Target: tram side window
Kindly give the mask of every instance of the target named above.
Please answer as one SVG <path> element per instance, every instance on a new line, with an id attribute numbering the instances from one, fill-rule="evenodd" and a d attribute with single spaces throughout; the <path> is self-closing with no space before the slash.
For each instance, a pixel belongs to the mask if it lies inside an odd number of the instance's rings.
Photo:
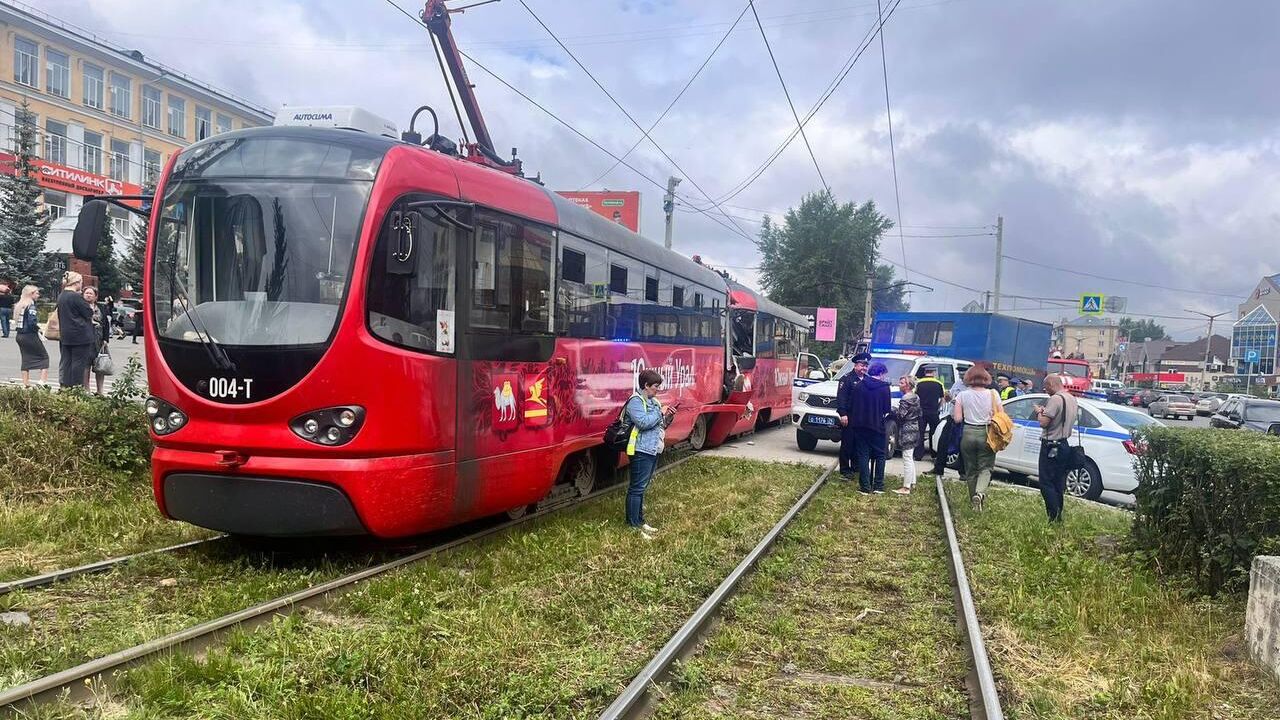
<path id="1" fill-rule="evenodd" d="M 397 345 L 424 351 L 437 351 L 437 331 L 441 318 L 438 311 L 454 311 L 456 288 L 456 232 L 452 226 L 443 224 L 432 216 L 414 212 L 402 215 L 394 210 L 388 216 L 379 239 L 372 266 L 367 294 L 368 326 L 373 335 Z M 394 247 L 404 247 L 411 255 L 405 262 L 408 271 L 391 272 L 389 258 Z M 412 233 L 412 244 L 401 245 L 400 233 L 406 230 Z M 402 222 L 402 231 L 393 227 L 393 219 Z"/>
<path id="2" fill-rule="evenodd" d="M 796 326 L 778 318 L 775 322 L 775 354 L 778 359 L 794 359 L 796 355 Z"/>
<path id="3" fill-rule="evenodd" d="M 477 211 L 475 227 L 475 261 L 473 269 L 473 297 L 471 316 L 473 328 L 525 334 L 545 334 L 550 332 L 551 279 L 553 239 L 550 232 L 540 227 L 509 217 L 486 211 Z"/>
<path id="4" fill-rule="evenodd" d="M 562 247 L 558 293 L 556 327 L 557 333 L 577 338 L 598 338 L 607 337 L 606 328 L 610 267 L 606 261 L 604 249 L 562 233 L 561 238 Z"/>
<path id="5" fill-rule="evenodd" d="M 610 292 L 623 295 L 627 294 L 628 274 L 627 268 L 616 264 L 610 266 Z"/>
<path id="6" fill-rule="evenodd" d="M 953 341 L 954 323 L 949 321 L 938 323 L 936 341 L 936 345 L 941 346 L 950 346 Z"/>
<path id="7" fill-rule="evenodd" d="M 895 323 L 888 321 L 875 322 L 874 329 L 873 342 L 879 344 L 892 344 L 894 340 Z"/>
<path id="8" fill-rule="evenodd" d="M 776 318 L 762 313 L 757 313 L 757 328 L 755 354 L 757 358 L 774 358 L 776 351 L 774 334 Z"/>
<path id="9" fill-rule="evenodd" d="M 754 331 L 755 313 L 745 310 L 738 310 L 733 312 L 732 319 L 732 348 L 734 356 L 747 356 L 755 354 L 754 341 Z"/>
<path id="10" fill-rule="evenodd" d="M 931 346 L 936 344 L 936 339 L 938 327 L 938 322 L 917 322 L 914 335 L 914 344 Z"/>
<path id="11" fill-rule="evenodd" d="M 645 300 L 649 302 L 659 303 L 659 282 L 656 277 L 648 276 L 645 280 Z"/>

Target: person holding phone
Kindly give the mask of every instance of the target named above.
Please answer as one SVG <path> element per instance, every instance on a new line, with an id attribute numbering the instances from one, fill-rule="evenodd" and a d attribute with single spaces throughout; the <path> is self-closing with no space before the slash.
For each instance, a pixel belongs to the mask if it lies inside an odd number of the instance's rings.
<path id="1" fill-rule="evenodd" d="M 1071 394 L 1063 391 L 1063 382 L 1060 376 L 1051 374 L 1045 377 L 1044 388 L 1050 397 L 1044 405 L 1035 405 L 1033 409 L 1034 416 L 1042 429 L 1041 444 L 1038 461 L 1039 483 L 1049 522 L 1061 522 L 1065 503 L 1066 477 L 1071 467 L 1071 451 L 1069 439 L 1078 418 L 1078 404 Z"/>
<path id="2" fill-rule="evenodd" d="M 628 400 L 624 412 L 630 422 L 632 429 L 626 452 L 630 459 L 630 481 L 626 498 L 626 518 L 629 526 L 636 529 L 646 540 L 651 540 L 658 529 L 645 523 L 643 503 L 644 496 L 656 469 L 657 458 L 664 449 L 665 429 L 674 417 L 676 406 L 663 407 L 656 397 L 661 387 L 662 378 L 655 370 L 647 369 L 639 372 L 637 382 L 639 391 Z"/>

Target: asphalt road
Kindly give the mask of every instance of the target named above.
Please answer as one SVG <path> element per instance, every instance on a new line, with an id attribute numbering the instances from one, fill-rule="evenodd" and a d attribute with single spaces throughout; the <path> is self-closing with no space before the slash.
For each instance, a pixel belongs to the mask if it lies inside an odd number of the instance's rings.
<path id="1" fill-rule="evenodd" d="M 20 352 L 15 340 L 15 335 L 11 333 L 8 338 L 0 338 L 0 384 L 21 384 L 20 369 L 21 365 Z M 121 340 L 113 339 L 109 347 L 117 372 L 122 370 L 129 357 L 136 356 L 143 365 L 145 372 L 145 360 L 141 338 L 138 344 L 131 344 L 131 337 Z M 49 354 L 50 363 L 49 378 L 50 385 L 54 388 L 58 388 L 58 367 L 60 356 L 59 344 L 55 341 L 44 340 L 44 345 Z M 109 391 L 114 376 L 107 376 L 104 389 Z M 38 381 L 39 376 L 38 371 L 32 371 L 32 382 Z M 142 379 L 145 385 L 145 374 Z"/>

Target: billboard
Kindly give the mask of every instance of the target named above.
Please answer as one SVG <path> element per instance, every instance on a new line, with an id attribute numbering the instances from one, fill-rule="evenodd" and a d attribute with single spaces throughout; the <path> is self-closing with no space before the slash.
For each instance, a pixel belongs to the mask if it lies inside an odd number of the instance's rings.
<path id="1" fill-rule="evenodd" d="M 816 308 L 816 329 L 815 340 L 825 342 L 834 342 L 836 335 L 837 308 Z"/>
<path id="2" fill-rule="evenodd" d="M 82 196 L 97 195 L 126 194 L 133 195 L 141 194 L 142 190 L 140 186 L 32 157 L 37 184 L 42 187 Z M 10 175 L 16 174 L 15 164 L 17 160 L 13 154 L 0 152 L 0 172 Z"/>
<path id="3" fill-rule="evenodd" d="M 635 232 L 639 233 L 639 215 L 640 195 L 639 191 L 607 191 L 557 191 L 557 194 L 580 206 L 592 211 Z"/>

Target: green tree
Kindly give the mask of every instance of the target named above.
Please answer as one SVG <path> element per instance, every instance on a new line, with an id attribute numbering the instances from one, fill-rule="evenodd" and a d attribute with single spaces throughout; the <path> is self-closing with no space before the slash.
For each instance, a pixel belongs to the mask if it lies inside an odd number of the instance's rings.
<path id="1" fill-rule="evenodd" d="M 25 100 L 16 114 L 15 131 L 15 154 L 13 174 L 0 173 L 0 272 L 16 281 L 20 285 L 30 283 L 40 287 L 53 297 L 58 287 L 59 264 L 56 257 L 46 252 L 49 218 L 42 204 L 42 194 L 36 180 L 36 170 L 33 159 L 38 141 L 34 118 Z"/>
<path id="2" fill-rule="evenodd" d="M 117 296 L 123 285 L 121 273 L 115 250 L 115 237 L 111 218 L 109 214 L 104 218 L 97 250 L 97 256 L 92 263 L 93 272 L 97 279 L 100 297 Z"/>
<path id="3" fill-rule="evenodd" d="M 1126 336 L 1130 342 L 1142 342 L 1146 340 L 1171 340 L 1163 326 L 1150 319 L 1136 320 L 1126 317 L 1119 320 L 1118 327 L 1122 335 Z"/>
<path id="4" fill-rule="evenodd" d="M 903 286 L 894 287 L 894 270 L 890 265 L 876 263 L 881 236 L 893 226 L 893 222 L 878 211 L 872 200 L 859 205 L 852 202 L 840 204 L 828 190 L 804 196 L 799 207 L 788 209 L 780 225 L 766 216 L 756 244 L 762 258 L 760 280 L 762 288 L 771 299 L 784 305 L 835 307 L 838 311 L 836 350 L 847 339 L 858 336 L 862 330 L 868 270 L 875 273 L 873 311 L 906 310 Z M 819 345 L 818 350 L 829 354 L 833 348 Z"/>
<path id="5" fill-rule="evenodd" d="M 143 216 L 140 222 L 135 222 L 127 245 L 119 263 L 120 275 L 123 283 L 130 285 L 135 293 L 141 294 L 145 265 L 145 258 L 149 221 L 149 217 Z M 143 195 L 150 195 L 154 193 L 154 187 L 148 186 L 143 189 Z"/>

